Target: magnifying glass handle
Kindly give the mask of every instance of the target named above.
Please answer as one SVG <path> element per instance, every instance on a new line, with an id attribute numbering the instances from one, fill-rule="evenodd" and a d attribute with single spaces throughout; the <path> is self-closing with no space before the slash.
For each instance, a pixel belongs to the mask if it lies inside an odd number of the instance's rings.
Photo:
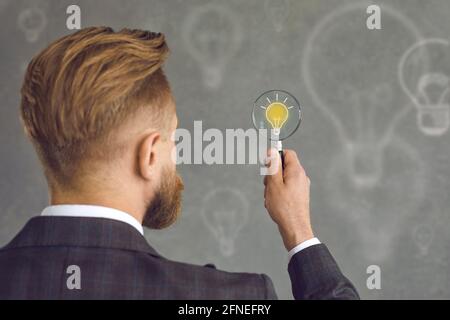
<path id="1" fill-rule="evenodd" d="M 281 159 L 282 167 L 283 170 L 284 168 L 284 155 L 283 150 L 279 150 L 279 154 Z"/>
<path id="2" fill-rule="evenodd" d="M 281 161 L 282 167 L 283 170 L 284 168 L 284 155 L 283 150 L 282 143 L 279 139 L 277 142 L 276 140 L 276 147 L 279 153 Z"/>

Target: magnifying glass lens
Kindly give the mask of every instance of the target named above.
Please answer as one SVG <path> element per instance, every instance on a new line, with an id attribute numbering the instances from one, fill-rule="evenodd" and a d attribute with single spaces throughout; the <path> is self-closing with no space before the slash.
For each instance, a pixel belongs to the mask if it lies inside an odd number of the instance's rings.
<path id="1" fill-rule="evenodd" d="M 252 115 L 254 125 L 256 129 L 267 129 L 270 139 L 282 141 L 292 135 L 298 128 L 301 122 L 302 116 L 301 108 L 299 102 L 294 96 L 287 92 L 282 90 L 272 90 L 263 93 L 258 97 L 254 103 Z"/>

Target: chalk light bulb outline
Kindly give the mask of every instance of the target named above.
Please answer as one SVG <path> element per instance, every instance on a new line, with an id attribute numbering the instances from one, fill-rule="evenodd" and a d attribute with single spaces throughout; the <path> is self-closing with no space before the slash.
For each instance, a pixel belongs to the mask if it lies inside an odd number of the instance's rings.
<path id="1" fill-rule="evenodd" d="M 392 116 L 390 121 L 386 121 L 383 132 L 376 134 L 373 131 L 373 125 L 368 121 L 362 122 L 363 134 L 352 132 L 341 118 L 328 103 L 327 104 L 316 90 L 311 77 L 311 59 L 316 40 L 327 27 L 329 27 L 334 20 L 359 9 L 364 9 L 368 6 L 366 2 L 362 2 L 348 5 L 330 13 L 315 26 L 306 43 L 301 65 L 303 77 L 306 87 L 312 98 L 315 106 L 322 111 L 323 115 L 327 116 L 337 131 L 337 135 L 349 157 L 349 172 L 353 172 L 351 178 L 354 183 L 361 187 L 373 187 L 378 183 L 382 168 L 381 163 L 385 148 L 390 142 L 394 133 L 396 125 L 403 117 L 410 108 L 406 107 L 402 108 Z M 406 28 L 415 39 L 422 39 L 421 33 L 412 22 L 411 20 L 398 11 L 388 6 L 384 6 L 383 13 L 395 19 Z M 354 175 L 355 171 L 353 165 L 358 156 L 363 155 L 366 153 L 372 153 L 373 172 L 366 174 L 362 176 Z M 363 110 L 357 110 L 362 113 L 358 116 L 367 116 Z M 374 144 L 372 148 L 365 147 L 370 144 Z"/>
<path id="2" fill-rule="evenodd" d="M 264 4 L 264 9 L 266 13 L 267 18 L 271 21 L 276 31 L 277 32 L 281 32 L 283 28 L 285 22 L 290 13 L 290 0 L 266 0 Z"/>
<path id="3" fill-rule="evenodd" d="M 404 77 L 404 71 L 406 62 L 412 54 L 415 51 L 429 45 L 438 45 L 449 48 L 450 44 L 448 40 L 440 38 L 430 38 L 419 41 L 410 47 L 403 55 L 400 60 L 398 67 L 398 75 L 400 86 L 413 103 L 417 110 L 417 124 L 420 130 L 425 134 L 431 136 L 439 136 L 447 132 L 450 126 L 450 104 L 443 102 L 449 91 L 449 80 L 448 76 L 441 73 L 431 73 L 422 75 L 417 84 L 417 94 L 414 94 L 408 86 Z M 434 104 L 426 89 L 431 85 L 436 85 L 441 86 L 442 90 Z M 433 127 L 426 125 L 423 118 L 428 114 L 438 126 Z"/>
<path id="4" fill-rule="evenodd" d="M 210 89 L 217 89 L 222 84 L 227 65 L 237 52 L 241 46 L 243 38 L 242 26 L 237 15 L 227 7 L 220 4 L 211 3 L 197 7 L 186 18 L 182 32 L 186 50 L 193 60 L 197 62 L 201 69 L 204 86 Z M 211 17 L 215 17 L 212 21 L 214 22 L 212 26 L 206 23 L 211 22 Z"/>
<path id="5" fill-rule="evenodd" d="M 434 230 L 430 227 L 432 226 L 425 224 L 424 224 L 417 226 L 415 229 L 414 236 L 414 240 L 419 250 L 418 256 L 420 257 L 425 256 L 428 254 L 430 246 L 433 240 L 433 238 Z"/>
<path id="6" fill-rule="evenodd" d="M 39 7 L 32 7 L 26 8 L 20 12 L 17 19 L 17 23 L 20 30 L 24 33 L 25 37 L 28 42 L 32 43 L 36 42 L 47 25 L 47 18 L 45 12 Z"/>
<path id="7" fill-rule="evenodd" d="M 365 10 L 369 2 L 364 2 L 350 4 L 330 13 L 316 25 L 308 38 L 304 48 L 301 65 L 301 70 L 306 88 L 312 99 L 312 104 L 318 108 L 330 121 L 336 132 L 336 138 L 341 142 L 343 147 L 340 155 L 335 162 L 331 162 L 331 168 L 351 181 L 352 189 L 362 191 L 358 195 L 378 193 L 382 175 L 384 156 L 389 147 L 396 147 L 402 154 L 413 162 L 419 164 L 414 174 L 409 175 L 415 184 L 424 176 L 418 153 L 406 141 L 395 136 L 395 129 L 398 123 L 411 109 L 408 103 L 393 113 L 389 120 L 384 122 L 382 128 L 376 132 L 371 119 L 369 112 L 376 111 L 376 108 L 360 108 L 363 119 L 360 127 L 348 125 L 355 124 L 336 112 L 336 105 L 326 101 L 316 89 L 312 76 L 311 65 L 311 57 L 316 56 L 314 51 L 318 44 L 317 40 L 328 27 L 337 30 L 335 23 L 336 19 L 342 19 L 347 15 L 358 10 Z M 347 213 L 354 211 L 358 214 L 362 214 L 357 221 L 360 226 L 358 230 L 363 240 L 370 244 L 372 251 L 376 251 L 379 258 L 385 257 L 389 252 L 390 245 L 399 224 L 403 222 L 404 217 L 415 209 L 422 198 L 421 183 L 418 190 L 413 193 L 418 196 L 415 202 L 408 203 L 412 210 L 401 209 L 394 218 L 389 220 L 389 224 L 384 223 L 382 219 L 378 219 L 378 215 L 371 215 L 370 207 L 363 203 L 364 198 L 354 200 L 354 207 L 348 207 L 349 200 L 339 211 Z M 408 17 L 389 6 L 383 6 L 383 14 L 388 16 L 397 24 L 401 25 L 401 29 L 405 29 L 408 35 L 417 41 L 423 38 L 420 31 Z M 353 164 L 357 158 L 365 153 L 371 155 L 374 166 L 370 165 L 367 170 L 361 176 Z M 343 195 L 348 196 L 354 195 L 343 193 L 345 189 L 334 183 L 330 183 L 332 194 L 337 194 L 340 202 Z M 368 222 L 384 227 L 384 238 L 382 242 L 373 240 L 379 233 Z M 379 89 L 390 88 L 389 84 L 382 83 Z M 374 93 L 373 98 L 383 98 Z M 333 46 L 333 52 L 339 52 L 337 48 Z M 347 18 L 346 25 L 352 26 Z M 340 161 L 344 166 L 344 170 L 341 170 Z M 334 82 L 342 88 L 341 82 Z M 361 138 L 360 130 L 364 133 Z"/>
<path id="8" fill-rule="evenodd" d="M 248 210 L 249 206 L 248 201 L 243 194 L 241 190 L 237 190 L 229 187 L 220 187 L 207 193 L 203 201 L 203 207 L 202 212 L 203 222 L 213 235 L 218 242 L 220 251 L 226 257 L 232 256 L 235 252 L 236 248 L 236 240 L 240 234 L 241 230 L 246 224 L 249 218 Z"/>

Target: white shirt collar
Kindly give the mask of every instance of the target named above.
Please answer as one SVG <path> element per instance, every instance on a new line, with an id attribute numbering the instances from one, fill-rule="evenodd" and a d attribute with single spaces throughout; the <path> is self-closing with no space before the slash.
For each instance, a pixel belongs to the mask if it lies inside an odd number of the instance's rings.
<path id="1" fill-rule="evenodd" d="M 111 219 L 124 222 L 132 226 L 137 230 L 143 235 L 144 235 L 143 227 L 134 217 L 127 213 L 116 209 L 102 206 L 94 205 L 63 204 L 65 205 L 54 205 L 48 206 L 42 211 L 41 216 L 54 216 L 77 217 L 81 217 L 104 218 Z"/>

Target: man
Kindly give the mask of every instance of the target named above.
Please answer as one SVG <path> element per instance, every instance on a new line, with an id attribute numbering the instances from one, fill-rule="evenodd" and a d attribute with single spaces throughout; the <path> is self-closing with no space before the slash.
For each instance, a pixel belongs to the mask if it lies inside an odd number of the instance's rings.
<path id="1" fill-rule="evenodd" d="M 272 299 L 277 297 L 272 282 L 266 275 L 218 271 L 212 266 L 197 266 L 171 261 L 159 255 L 144 239 L 142 226 L 159 229 L 169 226 L 178 218 L 183 185 L 171 157 L 174 141 L 170 138 L 177 126 L 175 106 L 168 82 L 161 68 L 169 52 L 163 35 L 144 31 L 127 29 L 117 32 L 105 27 L 91 27 L 57 40 L 33 59 L 27 69 L 22 89 L 21 117 L 26 133 L 36 149 L 48 182 L 51 205 L 45 208 L 40 216 L 32 218 L 12 241 L 0 250 L 0 299 Z M 309 217 L 309 180 L 293 151 L 285 151 L 285 167 L 265 179 L 265 206 L 279 228 L 284 244 L 290 255 L 289 269 L 294 297 L 300 299 L 350 299 L 359 298 L 355 288 L 342 274 L 326 247 L 314 238 Z M 273 163 L 280 166 L 278 154 Z"/>

